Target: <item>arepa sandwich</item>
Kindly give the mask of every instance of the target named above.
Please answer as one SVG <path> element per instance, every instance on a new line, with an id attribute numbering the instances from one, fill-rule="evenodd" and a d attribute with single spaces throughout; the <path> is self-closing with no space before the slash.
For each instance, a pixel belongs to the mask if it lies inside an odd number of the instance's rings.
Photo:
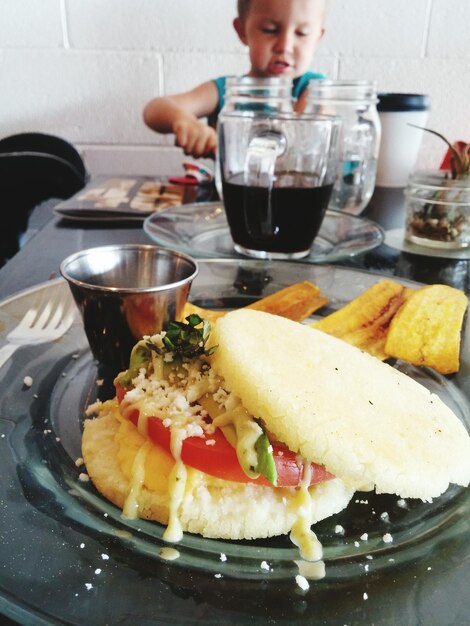
<path id="1" fill-rule="evenodd" d="M 213 330 L 196 315 L 187 317 L 187 323 L 173 323 L 165 333 L 145 338 L 134 347 L 129 369 L 116 377 L 116 398 L 90 406 L 84 428 L 82 450 L 88 474 L 100 493 L 123 509 L 125 516 L 148 518 L 167 526 L 164 539 L 178 542 L 184 531 L 224 539 L 254 539 L 289 533 L 305 559 L 314 560 L 321 556 L 311 525 L 344 509 L 356 490 L 370 490 L 429 501 L 445 492 L 451 483 L 466 486 L 470 483 L 470 438 L 462 422 L 436 395 L 400 371 L 321 331 L 268 313 L 239 309 L 218 319 Z"/>

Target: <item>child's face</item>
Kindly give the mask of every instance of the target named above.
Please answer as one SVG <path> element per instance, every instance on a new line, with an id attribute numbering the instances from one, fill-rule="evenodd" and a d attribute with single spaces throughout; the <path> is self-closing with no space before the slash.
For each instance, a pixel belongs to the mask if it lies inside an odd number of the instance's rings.
<path id="1" fill-rule="evenodd" d="M 265 77 L 283 76 L 294 78 L 299 76 L 309 69 L 315 49 L 323 33 L 324 0 L 251 0 L 249 9 L 244 19 L 235 19 L 234 26 L 242 42 L 249 47 L 251 65 L 250 76 Z"/>

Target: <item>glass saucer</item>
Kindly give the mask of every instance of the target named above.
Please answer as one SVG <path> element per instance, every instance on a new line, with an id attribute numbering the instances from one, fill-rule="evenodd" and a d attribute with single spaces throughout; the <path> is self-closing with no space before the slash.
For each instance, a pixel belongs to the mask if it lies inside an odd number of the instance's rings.
<path id="1" fill-rule="evenodd" d="M 148 217 L 144 222 L 144 231 L 156 244 L 179 250 L 197 257 L 214 258 L 245 258 L 235 252 L 222 202 L 208 202 L 183 205 L 163 210 Z M 384 233 L 380 226 L 368 219 L 335 211 L 327 210 L 319 233 L 313 243 L 310 254 L 299 261 L 306 263 L 330 263 L 346 259 L 371 250 L 380 245 L 384 239 Z"/>

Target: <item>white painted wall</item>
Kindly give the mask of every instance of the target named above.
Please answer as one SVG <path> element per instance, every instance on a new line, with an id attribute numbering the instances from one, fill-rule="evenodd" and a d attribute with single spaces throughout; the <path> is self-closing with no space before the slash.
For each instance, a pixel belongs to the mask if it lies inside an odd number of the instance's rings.
<path id="1" fill-rule="evenodd" d="M 178 171 L 183 153 L 173 146 L 172 137 L 157 135 L 144 126 L 141 114 L 145 104 L 152 96 L 183 90 L 220 74 L 243 73 L 247 68 L 246 50 L 238 41 L 231 25 L 235 12 L 236 0 L 0 0 L 0 137 L 20 132 L 35 131 L 58 135 L 73 143 L 81 152 L 91 173 L 122 173 L 163 174 Z M 470 140 L 469 104 L 470 96 L 470 47 L 469 43 L 470 5 L 469 0 L 331 0 L 326 32 L 312 67 L 325 73 L 331 78 L 365 78 L 377 80 L 380 91 L 428 93 L 432 104 L 428 125 L 443 132 L 452 140 Z M 419 163 L 425 167 L 437 167 L 446 148 L 437 138 L 426 135 L 422 145 Z"/>

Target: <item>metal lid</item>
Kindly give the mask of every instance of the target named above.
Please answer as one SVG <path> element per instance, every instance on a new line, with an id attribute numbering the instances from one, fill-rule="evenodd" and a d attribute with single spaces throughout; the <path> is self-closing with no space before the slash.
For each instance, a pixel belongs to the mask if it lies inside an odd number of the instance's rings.
<path id="1" fill-rule="evenodd" d="M 427 95 L 406 93 L 379 93 L 377 108 L 379 112 L 390 112 L 413 111 L 427 111 L 430 107 L 429 97 Z"/>

